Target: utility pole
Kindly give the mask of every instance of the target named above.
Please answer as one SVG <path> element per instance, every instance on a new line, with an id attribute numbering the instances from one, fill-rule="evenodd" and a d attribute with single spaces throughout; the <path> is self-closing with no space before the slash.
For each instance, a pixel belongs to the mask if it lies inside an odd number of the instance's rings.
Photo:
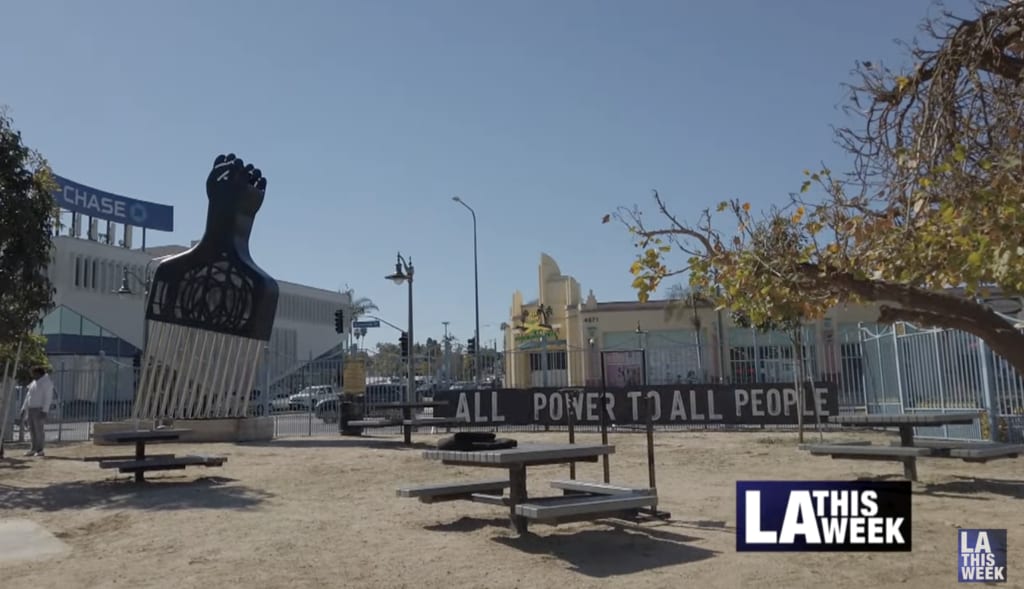
<path id="1" fill-rule="evenodd" d="M 450 360 L 451 340 L 448 331 L 449 321 L 443 321 L 442 323 L 444 327 L 443 347 L 444 377 L 444 381 L 446 384 L 450 383 L 450 374 L 451 364 Z"/>

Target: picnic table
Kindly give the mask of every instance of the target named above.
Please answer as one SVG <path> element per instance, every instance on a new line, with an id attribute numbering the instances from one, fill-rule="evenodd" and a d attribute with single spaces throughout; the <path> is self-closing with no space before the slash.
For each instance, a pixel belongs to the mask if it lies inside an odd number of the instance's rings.
<path id="1" fill-rule="evenodd" d="M 405 445 L 411 444 L 411 435 L 413 427 L 422 426 L 445 426 L 465 424 L 467 421 L 450 418 L 414 415 L 414 410 L 447 406 L 447 401 L 422 400 L 413 402 L 401 402 L 371 403 L 366 405 L 369 410 L 380 410 L 397 409 L 402 411 L 402 416 L 397 418 L 385 416 L 376 417 L 368 415 L 358 419 L 350 419 L 350 412 L 351 402 L 343 401 L 341 410 L 339 414 L 339 426 L 343 434 L 356 435 L 361 434 L 363 428 L 402 426 Z"/>
<path id="2" fill-rule="evenodd" d="M 445 465 L 506 469 L 509 475 L 504 478 L 469 483 L 459 482 L 424 485 L 398 489 L 399 497 L 416 497 L 426 503 L 441 501 L 466 500 L 509 507 L 510 527 L 517 534 L 527 534 L 529 520 L 554 521 L 570 521 L 618 514 L 658 504 L 656 494 L 650 489 L 633 489 L 600 483 L 591 483 L 580 481 L 553 481 L 552 487 L 563 489 L 564 496 L 531 498 L 527 494 L 527 468 L 532 466 L 594 462 L 600 457 L 614 454 L 614 446 L 603 444 L 574 444 L 538 443 L 503 449 L 474 451 L 442 450 L 427 450 L 423 452 L 424 459 L 441 461 Z M 503 491 L 509 488 L 509 497 L 503 497 Z"/>
<path id="3" fill-rule="evenodd" d="M 159 428 L 150 430 L 133 430 L 107 433 L 100 436 L 103 440 L 117 444 L 134 444 L 135 452 L 133 456 L 108 456 L 88 457 L 83 460 L 99 462 L 99 468 L 108 469 L 116 468 L 122 473 L 132 473 L 136 483 L 144 482 L 145 471 L 184 469 L 188 466 L 204 466 L 213 467 L 220 466 L 226 461 L 226 457 L 197 455 L 176 456 L 172 454 L 146 455 L 146 444 L 175 441 L 192 430 L 179 428 Z"/>
<path id="4" fill-rule="evenodd" d="M 984 462 L 1000 458 L 1015 458 L 1024 451 L 1024 446 L 989 442 L 975 442 L 941 439 L 915 439 L 915 428 L 924 426 L 969 425 L 981 416 L 980 410 L 942 413 L 858 414 L 829 416 L 827 420 L 838 425 L 862 427 L 897 427 L 901 438 L 896 446 L 874 446 L 869 443 L 808 444 L 800 447 L 814 455 L 826 455 L 836 459 L 880 460 L 895 460 L 903 463 L 905 476 L 908 480 L 917 481 L 917 457 L 955 458 L 970 462 Z"/>

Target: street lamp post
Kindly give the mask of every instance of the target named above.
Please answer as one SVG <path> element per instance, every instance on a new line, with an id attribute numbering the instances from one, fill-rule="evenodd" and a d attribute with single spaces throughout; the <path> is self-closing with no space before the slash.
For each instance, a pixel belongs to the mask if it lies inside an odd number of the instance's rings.
<path id="1" fill-rule="evenodd" d="M 404 410 L 405 417 L 407 424 L 403 428 L 404 441 L 406 445 L 411 444 L 412 416 L 411 406 L 413 402 L 415 393 L 414 328 L 413 303 L 413 280 L 414 270 L 410 257 L 407 262 L 398 252 L 394 273 L 385 277 L 398 285 L 408 281 L 408 328 L 407 333 L 409 350 L 407 363 L 408 381 L 406 398 L 409 405 Z"/>
<path id="2" fill-rule="evenodd" d="M 480 338 L 480 320 L 479 297 L 478 267 L 477 246 L 477 223 L 474 209 L 467 204 L 458 196 L 454 196 L 452 200 L 460 204 L 471 212 L 473 224 L 473 245 L 474 267 L 474 285 L 475 307 L 475 327 L 474 336 L 475 340 L 474 361 L 475 383 L 478 389 L 481 381 L 480 352 L 481 345 Z"/>
<path id="3" fill-rule="evenodd" d="M 144 278 L 140 277 L 126 267 L 123 268 L 122 280 L 120 287 L 113 292 L 120 296 L 130 295 L 134 294 L 131 288 L 129 278 L 132 278 L 142 284 L 144 289 L 143 294 L 144 299 L 143 304 L 144 309 L 143 318 L 143 341 L 142 350 L 144 351 L 148 342 L 148 322 L 145 316 L 146 306 L 152 278 L 150 271 L 150 265 L 157 261 L 155 259 L 149 261 L 146 265 L 145 274 Z"/>

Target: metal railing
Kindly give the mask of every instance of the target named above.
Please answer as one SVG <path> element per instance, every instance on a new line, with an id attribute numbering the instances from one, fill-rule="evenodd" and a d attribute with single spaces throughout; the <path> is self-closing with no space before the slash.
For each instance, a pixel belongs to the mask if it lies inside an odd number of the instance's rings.
<path id="1" fill-rule="evenodd" d="M 952 330 L 923 330 L 902 323 L 894 326 L 867 326 L 837 334 L 827 342 L 809 342 L 805 350 L 805 372 L 817 381 L 837 384 L 840 412 L 888 412 L 982 410 L 995 406 L 980 425 L 922 429 L 921 434 L 956 438 L 1022 440 L 1024 427 L 1024 380 L 1006 361 L 992 353 L 979 338 Z M 89 440 L 93 423 L 129 419 L 139 374 L 130 359 L 105 357 L 78 358 L 58 357 L 52 359 L 55 400 L 46 427 L 49 440 Z M 276 434 L 286 436 L 337 433 L 337 421 L 323 411 L 324 402 L 335 399 L 343 384 L 344 358 L 276 358 L 273 350 L 267 350 L 268 367 L 254 385 L 249 404 L 250 416 L 273 415 Z M 644 350 L 646 384 L 792 382 L 795 367 L 792 348 L 774 344 L 712 350 L 709 344 L 698 350 L 695 345 L 655 347 Z M 600 349 L 576 349 L 564 351 L 546 350 L 488 351 L 482 355 L 481 378 L 488 387 L 502 389 L 600 385 Z M 440 390 L 473 388 L 474 378 L 472 356 L 435 351 L 416 355 L 419 394 Z M 404 395 L 405 361 L 400 357 L 363 356 L 369 401 Z M 20 407 L 24 388 L 15 389 L 10 407 Z M 16 439 L 25 435 L 17 426 L 6 429 Z M 689 425 L 669 429 L 693 429 Z"/>
<path id="2" fill-rule="evenodd" d="M 944 329 L 921 329 L 909 324 L 900 323 L 896 325 L 861 329 L 865 407 L 869 413 L 886 413 L 984 411 L 983 419 L 976 425 L 919 428 L 918 435 L 968 439 L 983 439 L 1018 442 L 1024 440 L 1024 383 L 1020 374 L 1001 357 L 993 353 L 981 339 L 960 331 Z"/>

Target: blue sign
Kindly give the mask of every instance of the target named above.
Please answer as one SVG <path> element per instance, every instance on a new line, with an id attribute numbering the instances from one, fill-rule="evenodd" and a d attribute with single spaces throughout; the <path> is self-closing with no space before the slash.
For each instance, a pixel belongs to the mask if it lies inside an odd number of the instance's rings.
<path id="1" fill-rule="evenodd" d="M 352 325 L 355 328 L 376 328 L 380 327 L 380 322 L 377 320 L 367 320 L 363 321 L 354 321 Z"/>
<path id="2" fill-rule="evenodd" d="M 92 217 L 133 226 L 163 231 L 173 231 L 173 207 L 134 199 L 109 193 L 71 181 L 54 174 L 58 189 L 54 193 L 54 198 L 60 208 Z"/>
<path id="3" fill-rule="evenodd" d="M 958 534 L 958 583 L 1007 583 L 1007 529 L 959 529 Z"/>

